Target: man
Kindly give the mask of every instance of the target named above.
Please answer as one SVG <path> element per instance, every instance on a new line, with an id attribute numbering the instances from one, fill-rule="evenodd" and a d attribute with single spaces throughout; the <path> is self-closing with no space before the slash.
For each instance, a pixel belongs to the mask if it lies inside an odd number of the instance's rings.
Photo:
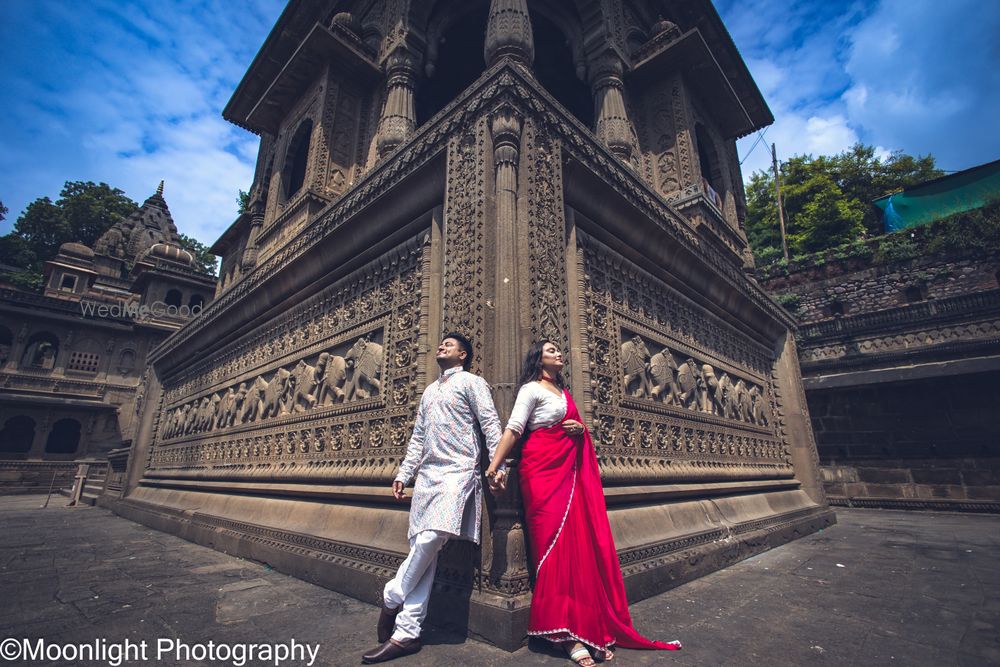
<path id="1" fill-rule="evenodd" d="M 404 487 L 416 476 L 410 510 L 408 535 L 410 550 L 395 577 L 383 589 L 383 606 L 377 628 L 380 645 L 362 656 L 365 664 L 388 661 L 421 650 L 420 635 L 434 578 L 438 553 L 449 538 L 467 539 L 479 544 L 481 524 L 482 490 L 479 473 L 480 447 L 476 427 L 477 422 L 485 438 L 491 458 L 501 438 L 500 424 L 487 382 L 468 371 L 473 352 L 471 342 L 459 333 L 449 333 L 441 340 L 436 357 L 442 375 L 423 392 L 404 460 L 392 485 L 392 493 L 397 500 L 405 499 Z"/>

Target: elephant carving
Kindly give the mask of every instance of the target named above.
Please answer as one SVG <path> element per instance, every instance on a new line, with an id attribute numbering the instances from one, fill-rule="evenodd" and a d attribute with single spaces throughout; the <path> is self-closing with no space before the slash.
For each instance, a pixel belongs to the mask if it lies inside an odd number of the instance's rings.
<path id="1" fill-rule="evenodd" d="M 313 367 L 301 359 L 291 372 L 293 383 L 289 390 L 289 407 L 292 412 L 303 412 L 314 407 L 317 403 L 316 388 L 320 380 L 318 376 L 322 371 L 319 366 Z"/>
<path id="2" fill-rule="evenodd" d="M 641 336 L 634 336 L 629 340 L 624 342 L 621 347 L 622 360 L 624 371 L 624 387 L 626 395 L 634 397 L 650 397 L 649 369 L 651 356 Z"/>
<path id="3" fill-rule="evenodd" d="M 243 404 L 242 413 L 240 417 L 241 423 L 248 423 L 257 420 L 260 416 L 262 409 L 262 402 L 264 390 L 267 386 L 267 384 L 262 377 L 257 377 L 251 384 L 247 391 Z"/>
<path id="4" fill-rule="evenodd" d="M 688 359 L 679 367 L 677 377 L 677 382 L 680 388 L 679 402 L 681 406 L 690 409 L 697 409 L 699 402 L 699 383 L 702 382 L 701 375 L 697 366 L 693 359 Z"/>
<path id="5" fill-rule="evenodd" d="M 381 371 L 383 359 L 383 347 L 379 344 L 369 341 L 365 338 L 360 338 L 350 349 L 345 356 L 348 378 L 346 394 L 346 400 L 361 399 L 366 399 L 378 394 L 381 388 Z"/>
<path id="6" fill-rule="evenodd" d="M 258 377 L 262 390 L 260 413 L 259 418 L 264 419 L 288 413 L 286 402 L 288 392 L 294 381 L 290 372 L 283 368 L 279 368 L 269 383 Z"/>
<path id="7" fill-rule="evenodd" d="M 216 427 L 221 428 L 225 428 L 231 425 L 231 420 L 236 394 L 233 388 L 229 387 L 220 400 L 217 411 L 215 422 Z"/>
<path id="8" fill-rule="evenodd" d="M 320 377 L 317 393 L 317 401 L 319 406 L 326 406 L 346 401 L 345 387 L 347 379 L 347 366 L 344 357 L 323 352 L 320 356 L 317 365 L 317 373 Z"/>
<path id="9" fill-rule="evenodd" d="M 649 373 L 651 381 L 650 397 L 655 400 L 661 400 L 670 405 L 677 404 L 680 391 L 676 379 L 678 367 L 675 359 L 669 349 L 665 348 L 662 351 L 652 356 L 649 363 Z"/>
<path id="10" fill-rule="evenodd" d="M 722 399 L 723 391 L 720 385 L 720 380 L 715 374 L 714 368 L 708 364 L 702 365 L 702 373 L 705 389 L 702 395 L 701 411 L 712 414 L 722 414 Z"/>

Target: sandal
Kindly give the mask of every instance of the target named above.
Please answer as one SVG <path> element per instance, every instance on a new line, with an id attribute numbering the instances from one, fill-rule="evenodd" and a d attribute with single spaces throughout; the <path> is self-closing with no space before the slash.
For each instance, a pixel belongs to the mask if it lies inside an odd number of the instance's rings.
<path id="1" fill-rule="evenodd" d="M 599 657 L 599 661 L 603 663 L 613 661 L 615 656 L 613 651 L 609 648 L 606 648 L 598 652 Z"/>
<path id="2" fill-rule="evenodd" d="M 587 648 L 582 644 L 578 642 L 574 643 L 566 642 L 565 649 L 571 660 L 582 667 L 596 667 L 596 663 Z"/>

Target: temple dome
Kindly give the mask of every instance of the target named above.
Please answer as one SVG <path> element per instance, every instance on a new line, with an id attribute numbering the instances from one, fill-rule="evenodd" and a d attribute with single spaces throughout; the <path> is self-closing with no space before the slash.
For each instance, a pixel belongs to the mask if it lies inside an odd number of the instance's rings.
<path id="1" fill-rule="evenodd" d="M 153 259 L 161 259 L 190 266 L 193 262 L 193 258 L 192 254 L 176 245 L 165 243 L 154 243 L 146 252 L 143 257 Z"/>
<path id="2" fill-rule="evenodd" d="M 92 261 L 95 256 L 94 250 L 78 242 L 66 242 L 61 245 L 59 249 L 59 254 L 70 257 L 80 259 L 87 261 Z"/>

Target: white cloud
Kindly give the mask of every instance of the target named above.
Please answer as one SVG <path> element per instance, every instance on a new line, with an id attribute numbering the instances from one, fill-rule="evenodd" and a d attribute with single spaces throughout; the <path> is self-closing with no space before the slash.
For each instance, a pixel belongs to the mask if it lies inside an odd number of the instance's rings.
<path id="1" fill-rule="evenodd" d="M 221 111 L 283 7 L 283 0 L 261 0 L 235 8 L 230 3 L 178 0 L 141 4 L 102 0 L 73 5 L 54 0 L 3 5 L 8 34 L 0 44 L 0 106 L 7 112 L 0 119 L 3 148 L 0 152 L 0 199 L 11 209 L 0 233 L 6 233 L 29 201 L 41 196 L 56 197 L 65 180 L 106 181 L 140 203 L 152 194 L 161 179 L 166 181 L 165 196 L 179 230 L 209 245 L 235 219 L 237 191 L 251 186 L 258 139 L 221 119 Z"/>

